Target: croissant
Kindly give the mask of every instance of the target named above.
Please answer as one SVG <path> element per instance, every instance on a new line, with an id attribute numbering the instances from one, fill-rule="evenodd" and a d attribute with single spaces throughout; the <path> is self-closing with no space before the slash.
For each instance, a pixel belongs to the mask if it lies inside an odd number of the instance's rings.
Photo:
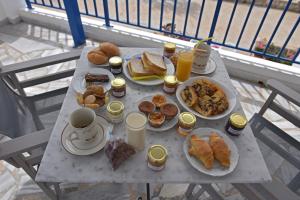
<path id="1" fill-rule="evenodd" d="M 214 156 L 216 160 L 220 162 L 221 165 L 227 168 L 231 167 L 230 166 L 230 156 L 231 152 L 228 146 L 225 142 L 224 139 L 217 134 L 216 133 L 212 133 L 209 138 L 209 143 L 213 151 Z"/>
<path id="2" fill-rule="evenodd" d="M 210 169 L 212 169 L 214 160 L 213 152 L 211 148 L 208 143 L 204 140 L 195 135 L 192 135 L 190 139 L 190 147 L 188 153 L 196 158 L 201 161 L 205 168 Z"/>

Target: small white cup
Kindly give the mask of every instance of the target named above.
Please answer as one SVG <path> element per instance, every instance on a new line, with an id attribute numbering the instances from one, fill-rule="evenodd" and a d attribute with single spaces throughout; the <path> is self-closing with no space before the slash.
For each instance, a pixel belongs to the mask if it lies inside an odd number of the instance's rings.
<path id="1" fill-rule="evenodd" d="M 69 139 L 72 143 L 73 140 L 81 140 L 79 141 L 84 142 L 88 143 L 93 141 L 94 140 L 97 133 L 96 120 L 96 115 L 94 111 L 92 109 L 88 108 L 82 108 L 75 110 L 70 116 L 69 123 L 72 129 L 72 133 L 69 135 Z"/>
<path id="2" fill-rule="evenodd" d="M 198 70 L 203 71 L 206 69 L 207 63 L 208 63 L 211 51 L 211 47 L 208 45 L 204 43 L 201 43 L 199 47 L 195 48 L 197 47 L 194 48 L 194 53 L 193 68 Z"/>

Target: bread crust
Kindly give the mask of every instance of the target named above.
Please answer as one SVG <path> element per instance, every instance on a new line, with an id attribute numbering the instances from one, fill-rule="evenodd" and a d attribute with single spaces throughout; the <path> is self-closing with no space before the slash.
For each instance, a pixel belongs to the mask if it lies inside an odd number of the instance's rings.
<path id="1" fill-rule="evenodd" d="M 106 54 L 98 49 L 99 48 L 97 48 L 93 50 L 88 53 L 87 57 L 89 61 L 90 62 L 97 65 L 104 64 L 108 62 L 108 58 Z"/>
<path id="2" fill-rule="evenodd" d="M 120 56 L 120 51 L 118 47 L 118 46 L 115 45 L 115 44 L 108 42 L 104 42 L 102 43 L 101 43 L 99 48 L 100 48 L 101 51 L 105 54 L 106 54 L 106 56 L 110 58 L 114 56 Z"/>

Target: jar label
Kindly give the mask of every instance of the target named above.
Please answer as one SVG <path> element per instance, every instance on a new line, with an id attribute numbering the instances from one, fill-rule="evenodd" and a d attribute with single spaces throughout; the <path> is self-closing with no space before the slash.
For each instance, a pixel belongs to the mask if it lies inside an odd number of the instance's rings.
<path id="1" fill-rule="evenodd" d="M 111 72 L 114 74 L 118 74 L 122 72 L 122 68 L 111 68 Z"/>
<path id="2" fill-rule="evenodd" d="M 163 89 L 164 91 L 168 93 L 174 93 L 176 89 L 177 88 L 172 88 L 168 87 L 165 85 L 164 84 Z"/>
<path id="3" fill-rule="evenodd" d="M 236 130 L 229 126 L 228 131 L 229 132 L 232 134 L 237 136 L 241 134 L 241 131 L 240 130 Z"/>
<path id="4" fill-rule="evenodd" d="M 156 166 L 151 165 L 148 161 L 148 167 L 151 169 L 155 171 L 159 171 L 163 169 L 164 169 L 165 166 L 163 165 L 158 167 Z"/>
<path id="5" fill-rule="evenodd" d="M 113 91 L 112 94 L 113 92 L 113 96 L 118 97 L 123 97 L 125 95 L 125 91 Z"/>
<path id="6" fill-rule="evenodd" d="M 189 129 L 183 128 L 179 126 L 178 129 L 179 131 L 186 132 L 188 133 L 192 131 L 192 129 Z"/>

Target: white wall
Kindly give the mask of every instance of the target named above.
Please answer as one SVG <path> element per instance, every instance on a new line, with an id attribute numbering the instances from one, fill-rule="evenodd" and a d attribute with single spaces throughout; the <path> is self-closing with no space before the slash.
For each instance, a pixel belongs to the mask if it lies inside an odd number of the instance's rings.
<path id="1" fill-rule="evenodd" d="M 6 15 L 2 6 L 1 5 L 0 3 L 0 23 L 6 19 Z"/>
<path id="2" fill-rule="evenodd" d="M 20 18 L 19 14 L 19 10 L 23 8 L 26 8 L 26 5 L 25 0 L 0 0 L 0 21 L 3 21 L 6 17 L 11 23 L 15 23 L 19 22 Z"/>

